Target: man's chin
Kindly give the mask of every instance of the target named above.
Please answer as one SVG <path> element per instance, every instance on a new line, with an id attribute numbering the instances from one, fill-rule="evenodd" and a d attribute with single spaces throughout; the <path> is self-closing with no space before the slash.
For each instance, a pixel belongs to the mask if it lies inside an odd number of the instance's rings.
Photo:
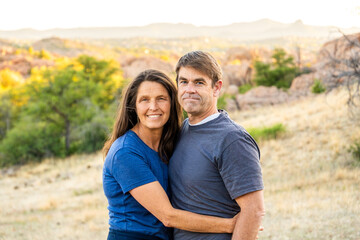
<path id="1" fill-rule="evenodd" d="M 185 111 L 189 114 L 196 114 L 197 110 L 196 108 L 192 107 L 183 107 L 184 111 Z"/>

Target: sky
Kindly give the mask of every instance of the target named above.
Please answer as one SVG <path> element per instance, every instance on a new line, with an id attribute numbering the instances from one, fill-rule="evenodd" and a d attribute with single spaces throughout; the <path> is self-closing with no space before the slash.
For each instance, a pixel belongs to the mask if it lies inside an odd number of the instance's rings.
<path id="1" fill-rule="evenodd" d="M 360 0 L 354 0 L 279 0 L 249 0 L 245 1 L 239 0 L 179 0 L 175 1 L 167 0 L 73 0 L 3 0 L 0 5 L 0 30 L 14 30 L 26 28 L 41 30 L 56 28 L 101 27 L 128 26 L 142 26 L 154 23 L 187 23 L 199 26 L 220 26 L 240 22 L 250 22 L 265 18 L 284 23 L 291 23 L 301 19 L 304 24 L 320 26 L 333 26 L 346 28 L 351 27 L 360 27 Z"/>

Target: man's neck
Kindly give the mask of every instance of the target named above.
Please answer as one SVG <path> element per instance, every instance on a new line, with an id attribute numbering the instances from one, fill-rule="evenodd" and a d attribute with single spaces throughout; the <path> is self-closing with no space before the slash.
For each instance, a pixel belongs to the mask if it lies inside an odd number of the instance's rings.
<path id="1" fill-rule="evenodd" d="M 204 113 L 200 115 L 196 115 L 189 113 L 188 112 L 189 123 L 192 125 L 194 125 L 200 122 L 210 116 L 216 113 L 218 113 L 216 106 L 214 106 L 216 107 L 209 110 L 210 111 L 204 112 Z"/>

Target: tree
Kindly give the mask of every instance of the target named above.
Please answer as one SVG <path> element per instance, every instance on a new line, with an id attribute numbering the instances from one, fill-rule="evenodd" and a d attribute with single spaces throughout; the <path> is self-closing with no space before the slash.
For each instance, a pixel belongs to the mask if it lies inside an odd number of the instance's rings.
<path id="1" fill-rule="evenodd" d="M 271 86 L 275 86 L 279 88 L 284 88 L 286 89 L 290 87 L 293 79 L 295 78 L 297 72 L 297 68 L 295 67 L 294 60 L 292 56 L 287 56 L 286 52 L 282 48 L 278 48 L 273 51 L 272 59 L 272 63 L 265 63 L 260 61 L 256 61 L 254 65 L 256 72 L 254 81 L 256 85 Z"/>
<path id="2" fill-rule="evenodd" d="M 62 69 L 49 69 L 31 76 L 31 82 L 28 86 L 28 91 L 30 98 L 27 113 L 36 117 L 40 120 L 52 125 L 61 130 L 65 140 L 65 147 L 66 155 L 71 154 L 71 130 L 89 121 L 98 113 L 99 109 L 106 110 L 114 99 L 114 95 L 118 90 L 112 78 L 118 69 L 110 62 L 102 60 L 96 60 L 95 58 L 87 56 L 80 56 L 75 62 Z"/>
<path id="3" fill-rule="evenodd" d="M 360 114 L 358 111 L 360 102 L 360 33 L 352 35 L 345 35 L 344 33 L 342 38 L 338 39 L 333 42 L 334 46 L 331 50 L 324 48 L 321 54 L 327 58 L 327 64 L 329 71 L 325 80 L 329 83 L 327 89 L 330 91 L 340 86 L 344 86 L 347 88 L 348 96 L 347 104 L 351 113 L 354 114 Z"/>
<path id="4" fill-rule="evenodd" d="M 17 114 L 19 110 L 18 106 L 21 105 L 17 98 L 18 94 L 16 94 L 18 89 L 23 83 L 24 81 L 21 75 L 8 69 L 0 70 L 0 140 L 4 138 L 6 134 L 11 128 L 15 119 L 17 118 Z"/>

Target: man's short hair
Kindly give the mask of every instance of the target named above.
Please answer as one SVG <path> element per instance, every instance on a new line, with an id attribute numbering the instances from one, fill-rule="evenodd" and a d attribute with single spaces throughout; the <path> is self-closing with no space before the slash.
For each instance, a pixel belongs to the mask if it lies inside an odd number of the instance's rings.
<path id="1" fill-rule="evenodd" d="M 206 52 L 200 51 L 193 51 L 186 54 L 180 58 L 176 66 L 176 75 L 177 73 L 176 82 L 178 83 L 179 72 L 181 67 L 191 67 L 201 72 L 206 75 L 211 79 L 212 79 L 212 87 L 214 87 L 216 82 L 222 79 L 222 72 L 221 68 L 213 56 Z"/>

